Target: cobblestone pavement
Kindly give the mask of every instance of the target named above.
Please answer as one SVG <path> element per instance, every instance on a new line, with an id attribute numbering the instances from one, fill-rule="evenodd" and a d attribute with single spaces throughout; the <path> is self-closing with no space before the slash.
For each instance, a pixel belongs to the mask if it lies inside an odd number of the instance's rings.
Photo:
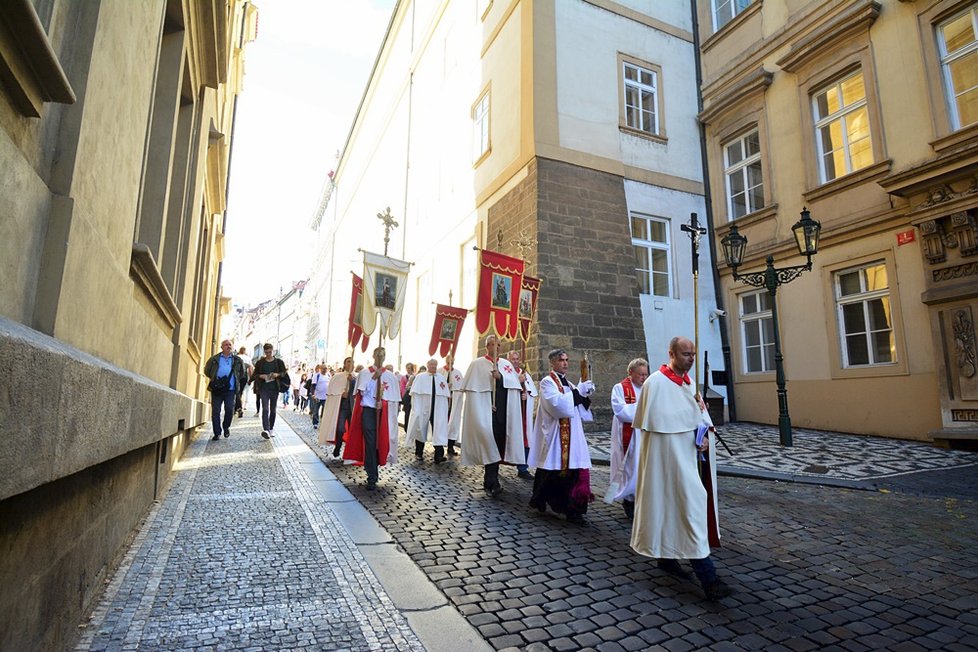
<path id="1" fill-rule="evenodd" d="M 234 421 L 230 438 L 213 442 L 205 429 L 180 460 L 167 493 L 150 512 L 82 634 L 77 650 L 177 650 L 200 649 L 235 650 L 420 650 L 424 649 L 371 571 L 344 528 L 316 492 L 281 438 L 262 440 L 258 420 L 249 418 Z M 294 448 L 304 448 L 293 438 Z"/>
<path id="2" fill-rule="evenodd" d="M 885 479 L 918 472 L 973 467 L 978 465 L 978 453 L 938 448 L 926 443 L 796 428 L 792 431 L 793 447 L 781 447 L 777 426 L 735 421 L 718 428 L 732 455 L 721 445 L 717 450 L 719 470 L 730 473 L 767 474 L 785 479 L 818 480 L 828 479 L 859 482 Z M 593 461 L 607 463 L 610 453 L 610 432 L 589 434 Z"/>
<path id="3" fill-rule="evenodd" d="M 481 490 L 481 467 L 460 467 L 456 459 L 435 467 L 430 447 L 423 463 L 404 449 L 400 464 L 381 468 L 378 492 L 365 492 L 363 470 L 330 460 L 326 464 L 381 523 L 424 572 L 496 649 L 557 650 L 814 650 L 973 650 L 978 648 L 978 572 L 973 559 L 978 528 L 978 505 L 973 497 L 964 499 L 877 492 L 744 478 L 723 478 L 720 482 L 720 520 L 725 546 L 714 554 L 721 574 L 737 591 L 718 604 L 705 601 L 695 583 L 665 575 L 628 548 L 630 528 L 619 507 L 593 502 L 584 527 L 527 508 L 531 483 L 517 479 L 511 467 L 500 471 L 505 490 L 499 499 L 489 499 Z M 287 418 L 324 460 L 305 415 L 289 414 Z M 598 466 L 592 472 L 594 493 L 601 496 L 608 482 L 607 469 Z"/>

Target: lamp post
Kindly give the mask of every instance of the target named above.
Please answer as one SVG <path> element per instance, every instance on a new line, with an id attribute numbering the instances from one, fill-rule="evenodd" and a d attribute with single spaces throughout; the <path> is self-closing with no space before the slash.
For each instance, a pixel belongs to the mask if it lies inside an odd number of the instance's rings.
<path id="1" fill-rule="evenodd" d="M 737 270 L 742 263 L 747 244 L 747 238 L 739 233 L 736 225 L 732 225 L 730 231 L 720 242 L 726 262 L 732 268 L 733 278 L 753 287 L 766 289 L 771 299 L 775 354 L 776 380 L 779 409 L 778 421 L 780 445 L 792 447 L 792 437 L 790 417 L 788 410 L 786 385 L 781 348 L 779 321 L 776 296 L 778 287 L 792 281 L 803 273 L 812 269 L 811 257 L 817 253 L 821 227 L 820 223 L 812 219 L 807 208 L 803 208 L 800 220 L 792 227 L 799 253 L 806 257 L 806 264 L 779 268 L 774 267 L 773 256 L 767 256 L 765 271 L 739 274 Z"/>

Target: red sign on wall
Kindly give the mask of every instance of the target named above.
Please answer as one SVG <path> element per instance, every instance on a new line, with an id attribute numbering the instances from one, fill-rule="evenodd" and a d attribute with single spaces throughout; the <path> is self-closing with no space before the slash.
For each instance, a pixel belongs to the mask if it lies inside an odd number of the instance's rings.
<path id="1" fill-rule="evenodd" d="M 896 236 L 898 245 L 902 246 L 903 245 L 908 244 L 915 241 L 915 229 L 911 229 L 906 231 L 898 233 Z"/>

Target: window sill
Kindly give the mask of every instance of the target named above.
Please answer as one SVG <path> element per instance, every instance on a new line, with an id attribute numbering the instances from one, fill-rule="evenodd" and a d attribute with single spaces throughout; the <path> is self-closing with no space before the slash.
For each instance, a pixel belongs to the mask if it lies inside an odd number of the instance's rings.
<path id="1" fill-rule="evenodd" d="M 755 14 L 759 12 L 763 4 L 763 0 L 756 0 L 739 14 L 722 26 L 701 44 L 701 52 L 706 53 L 720 41 Z"/>
<path id="2" fill-rule="evenodd" d="M 17 110 L 26 117 L 39 118 L 45 102 L 72 104 L 76 100 L 74 92 L 31 3 L 27 0 L 5 0 L 0 3 L 0 82 Z"/>
<path id="3" fill-rule="evenodd" d="M 855 186 L 879 179 L 888 174 L 892 163 L 889 158 L 880 162 L 825 183 L 807 191 L 803 195 L 806 201 L 812 202 L 843 191 Z"/>
<path id="4" fill-rule="evenodd" d="M 835 367 L 831 374 L 831 379 L 845 379 L 868 378 L 902 376 L 909 375 L 905 364 L 897 362 L 895 363 L 890 363 L 843 368 Z"/>
<path id="5" fill-rule="evenodd" d="M 717 226 L 715 229 L 717 236 L 722 237 L 728 233 L 733 225 L 736 225 L 739 229 L 751 226 L 776 217 L 779 206 L 778 204 L 773 204 Z"/>
<path id="6" fill-rule="evenodd" d="M 941 154 L 960 148 L 966 148 L 970 150 L 978 145 L 978 122 L 959 129 L 930 143 L 935 152 Z"/>
<path id="7" fill-rule="evenodd" d="M 620 132 L 626 134 L 634 136 L 662 144 L 668 144 L 668 138 L 663 135 L 653 134 L 621 124 L 619 126 Z"/>
<path id="8" fill-rule="evenodd" d="M 735 383 L 766 383 L 775 382 L 776 378 L 776 372 L 773 370 L 770 371 L 756 372 L 741 372 L 736 375 L 735 379 Z"/>
<path id="9" fill-rule="evenodd" d="M 132 252 L 130 268 L 130 276 L 137 286 L 156 309 L 159 315 L 170 328 L 174 328 L 182 322 L 182 316 L 169 291 L 149 248 L 144 243 L 134 242 L 132 248 Z"/>
<path id="10" fill-rule="evenodd" d="M 492 151 L 491 145 L 487 150 L 483 153 L 473 162 L 472 167 L 474 169 L 478 168 L 490 155 Z"/>

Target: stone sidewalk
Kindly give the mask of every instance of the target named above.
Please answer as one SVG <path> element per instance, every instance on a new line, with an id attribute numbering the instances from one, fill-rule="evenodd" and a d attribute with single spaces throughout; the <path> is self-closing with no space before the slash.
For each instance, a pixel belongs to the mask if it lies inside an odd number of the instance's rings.
<path id="1" fill-rule="evenodd" d="M 234 420 L 230 438 L 212 441 L 207 430 L 202 431 L 177 465 L 169 488 L 150 512 L 88 622 L 83 624 L 76 650 L 432 650 L 485 649 L 484 641 L 427 579 L 281 418 L 276 425 L 276 438 L 262 440 L 258 419 L 248 417 Z"/>
<path id="2" fill-rule="evenodd" d="M 938 448 L 928 443 L 797 428 L 792 428 L 793 447 L 781 447 L 777 426 L 741 422 L 734 422 L 717 428 L 733 455 L 722 444 L 717 447 L 718 472 L 722 475 L 751 478 L 801 482 L 853 488 L 876 489 L 883 485 L 882 481 L 906 475 L 972 467 L 978 466 L 978 453 Z M 588 433 L 592 461 L 596 464 L 608 464 L 610 456 L 610 432 Z"/>

